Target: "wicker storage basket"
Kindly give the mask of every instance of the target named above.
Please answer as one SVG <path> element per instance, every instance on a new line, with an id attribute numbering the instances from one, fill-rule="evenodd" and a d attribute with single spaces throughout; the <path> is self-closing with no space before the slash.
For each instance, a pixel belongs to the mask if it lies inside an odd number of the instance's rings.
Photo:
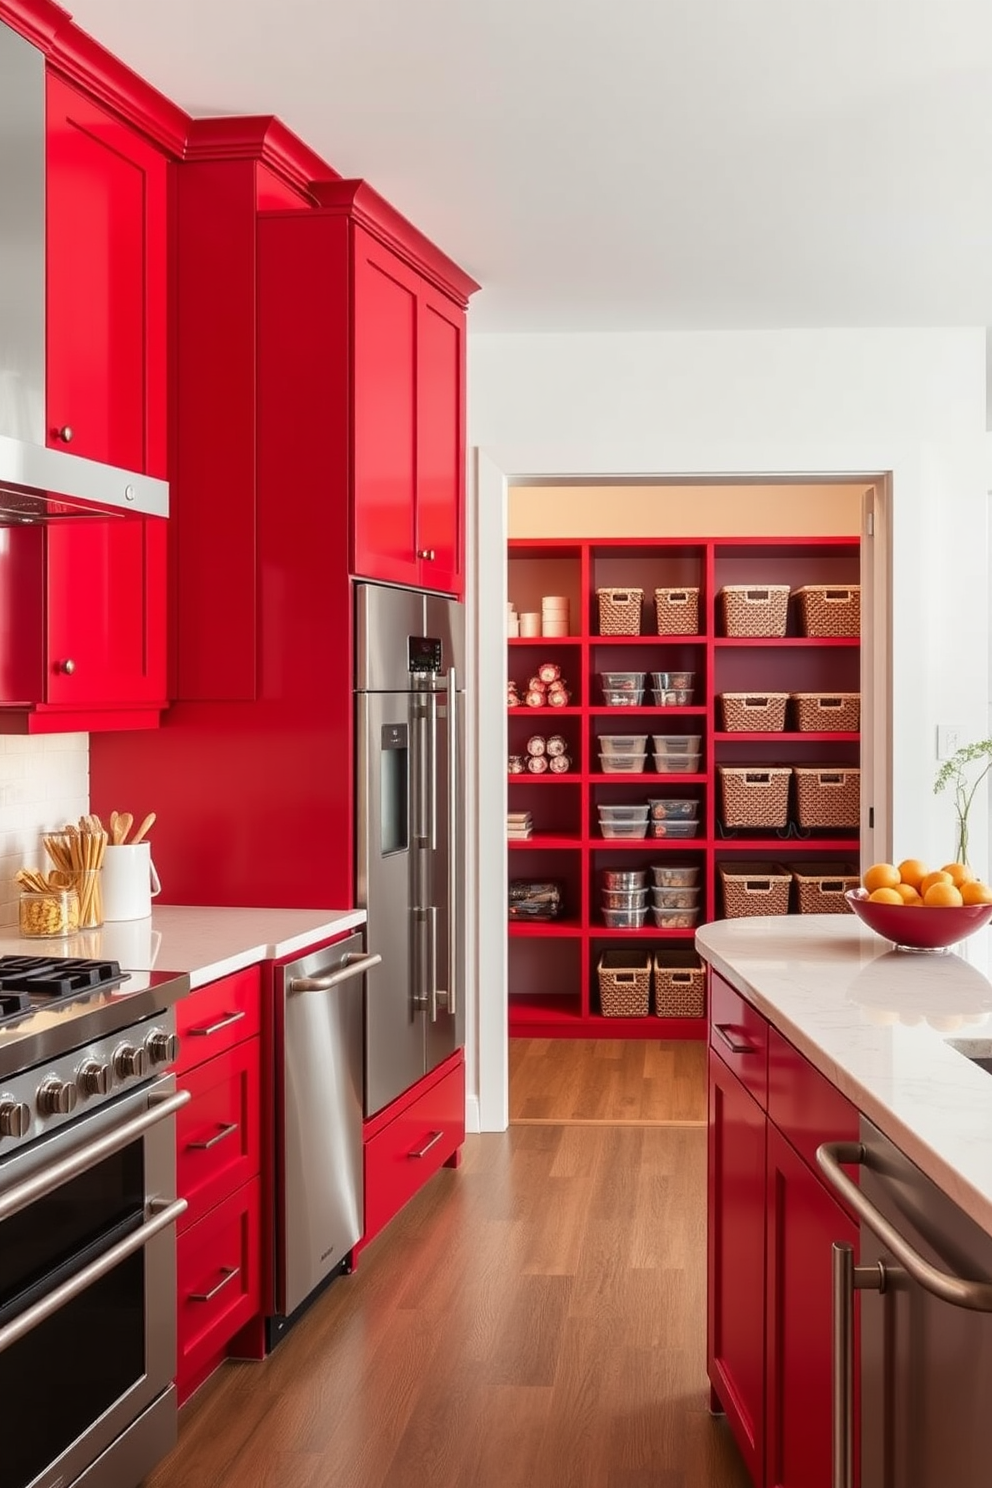
<path id="1" fill-rule="evenodd" d="M 798 909 L 801 914 L 850 913 L 850 908 L 844 896 L 847 891 L 858 887 L 860 880 L 857 866 L 850 863 L 809 862 L 792 864 L 791 869 L 797 888 Z"/>
<path id="2" fill-rule="evenodd" d="M 643 589 L 598 588 L 597 592 L 599 608 L 599 634 L 636 635 L 641 633 L 641 606 Z"/>
<path id="3" fill-rule="evenodd" d="M 796 726 L 799 731 L 858 731 L 860 724 L 860 693 L 811 694 L 807 693 L 792 693 L 792 698 L 795 710 Z"/>
<path id="4" fill-rule="evenodd" d="M 735 693 L 724 693 L 719 695 L 722 715 L 722 726 L 725 731 L 761 731 L 768 732 L 784 730 L 788 693 L 753 694 Z"/>
<path id="5" fill-rule="evenodd" d="M 788 585 L 728 585 L 719 590 L 725 634 L 730 637 L 780 637 L 786 635 L 790 589 Z"/>
<path id="6" fill-rule="evenodd" d="M 829 766 L 793 766 L 793 771 L 796 777 L 797 821 L 801 828 L 857 827 L 860 823 L 860 768 Z"/>
<path id="7" fill-rule="evenodd" d="M 699 587 L 681 588 L 664 587 L 655 589 L 655 599 L 658 635 L 691 635 L 699 633 Z"/>
<path id="8" fill-rule="evenodd" d="M 654 1011 L 656 1016 L 674 1018 L 701 1018 L 705 1011 L 705 972 L 695 952 L 672 949 L 657 952 L 654 957 L 653 969 L 654 985 Z"/>
<path id="9" fill-rule="evenodd" d="M 723 890 L 724 914 L 725 918 L 765 915 L 783 915 L 789 912 L 789 899 L 792 876 L 789 869 L 776 862 L 718 863 L 718 870 Z"/>
<path id="10" fill-rule="evenodd" d="M 788 766 L 717 766 L 719 776 L 722 820 L 726 827 L 753 827 L 776 828 L 786 826 L 788 818 L 789 785 L 792 769 Z"/>
<path id="11" fill-rule="evenodd" d="M 651 968 L 651 957 L 647 951 L 617 949 L 601 952 L 597 968 L 598 972 L 601 1013 L 607 1017 L 623 1017 L 646 1016 L 649 1011 Z"/>
<path id="12" fill-rule="evenodd" d="M 810 637 L 855 637 L 860 635 L 860 614 L 861 592 L 860 585 L 840 586 L 818 585 L 805 585 L 795 591 L 801 633 Z"/>

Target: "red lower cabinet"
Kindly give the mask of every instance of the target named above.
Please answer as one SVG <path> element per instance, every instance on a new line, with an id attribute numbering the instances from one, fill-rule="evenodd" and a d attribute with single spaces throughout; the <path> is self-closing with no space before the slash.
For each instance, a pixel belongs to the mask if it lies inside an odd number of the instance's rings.
<path id="1" fill-rule="evenodd" d="M 260 1310 L 260 1180 L 256 1178 L 233 1193 L 177 1238 L 178 1356 L 177 1385 L 181 1404 L 226 1356 L 227 1343 Z"/>
<path id="2" fill-rule="evenodd" d="M 709 1053 L 708 1212 L 708 1369 L 711 1385 L 741 1451 L 755 1488 L 830 1488 L 832 1478 L 831 1255 L 834 1242 L 858 1243 L 857 1224 L 820 1180 L 814 1154 L 820 1141 L 856 1139 L 859 1115 L 853 1105 L 749 1005 L 728 1009 L 726 983 L 711 975 L 711 1045 Z M 724 1046 L 737 1061 L 737 1073 L 722 1056 Z M 759 1101 L 751 1091 L 768 1092 Z"/>
<path id="3" fill-rule="evenodd" d="M 180 1221 L 178 1239 L 178 1391 L 181 1404 L 224 1359 L 237 1333 L 261 1313 L 262 1266 L 261 1223 L 261 969 L 255 965 L 191 992 L 176 1008 L 181 1051 L 177 1065 L 177 1085 L 192 1096 L 177 1116 L 177 1190 L 190 1206 Z"/>
<path id="4" fill-rule="evenodd" d="M 463 1055 L 459 1052 L 366 1124 L 364 1152 L 365 1226 L 362 1244 L 367 1244 L 442 1165 L 454 1165 L 465 1136 L 465 1080 Z"/>
<path id="5" fill-rule="evenodd" d="M 766 1114 L 711 1048 L 709 1056 L 708 1245 L 708 1370 L 755 1487 L 764 1483 L 763 1470 L 765 1383 L 764 1315 Z"/>
<path id="6" fill-rule="evenodd" d="M 765 1482 L 769 1488 L 831 1488 L 831 1245 L 836 1241 L 850 1243 L 857 1252 L 858 1228 L 770 1121 L 767 1133 L 767 1223 L 766 1328 L 768 1387 L 765 1424 Z"/>

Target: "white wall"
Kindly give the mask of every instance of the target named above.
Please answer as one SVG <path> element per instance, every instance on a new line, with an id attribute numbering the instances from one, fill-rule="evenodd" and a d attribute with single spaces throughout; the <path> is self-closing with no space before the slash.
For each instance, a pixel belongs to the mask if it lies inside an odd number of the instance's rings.
<path id="1" fill-rule="evenodd" d="M 469 1024 L 478 1061 L 481 1122 L 498 1127 L 506 1107 L 499 1090 L 504 1079 L 505 963 L 494 952 L 506 922 L 494 861 L 501 849 L 505 808 L 503 670 L 501 586 L 492 572 L 505 561 L 505 512 L 500 477 L 808 475 L 893 473 L 893 852 L 946 861 L 954 842 L 948 801 L 932 794 L 938 721 L 958 723 L 966 740 L 986 736 L 988 663 L 985 336 L 983 328 L 953 329 L 756 332 L 656 335 L 473 335 L 469 345 L 469 443 L 482 451 L 475 517 L 476 569 L 469 601 L 482 594 L 477 633 L 480 838 L 479 847 L 478 1005 Z M 989 869 L 986 812 L 974 824 L 972 861 L 983 872 Z"/>
<path id="2" fill-rule="evenodd" d="M 41 841 L 42 834 L 76 819 L 89 809 L 89 762 L 87 734 L 75 733 L 33 737 L 0 735 L 0 926 L 16 922 L 18 887 L 13 876 L 23 866 L 51 866 L 46 860 Z"/>

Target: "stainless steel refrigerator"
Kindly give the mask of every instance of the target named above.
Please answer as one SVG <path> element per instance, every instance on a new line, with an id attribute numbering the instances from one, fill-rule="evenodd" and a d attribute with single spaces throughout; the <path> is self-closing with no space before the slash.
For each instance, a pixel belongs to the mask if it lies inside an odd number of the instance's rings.
<path id="1" fill-rule="evenodd" d="M 365 1115 L 381 1110 L 463 1043 L 464 730 L 463 713 L 464 605 L 419 591 L 360 583 L 356 587 L 356 879 L 359 903 L 368 911 L 368 942 L 383 958 L 367 976 L 365 1034 Z"/>

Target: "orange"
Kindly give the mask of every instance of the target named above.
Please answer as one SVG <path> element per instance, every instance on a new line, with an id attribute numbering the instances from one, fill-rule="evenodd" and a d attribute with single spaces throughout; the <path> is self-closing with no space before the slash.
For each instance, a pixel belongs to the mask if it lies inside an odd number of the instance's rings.
<path id="1" fill-rule="evenodd" d="M 980 881 L 972 880 L 963 884 L 960 889 L 963 903 L 968 905 L 992 903 L 992 888 Z"/>
<path id="2" fill-rule="evenodd" d="M 959 888 L 965 883 L 974 879 L 975 875 L 967 865 L 957 862 L 944 865 L 942 871 L 950 874 L 953 883 Z"/>
<path id="3" fill-rule="evenodd" d="M 918 889 L 925 900 L 927 891 L 936 884 L 942 884 L 954 886 L 952 876 L 946 870 L 937 870 L 926 875 L 921 881 Z"/>
<path id="4" fill-rule="evenodd" d="M 963 903 L 962 892 L 952 883 L 937 882 L 928 887 L 923 897 L 924 905 L 928 907 L 957 907 Z"/>
<path id="5" fill-rule="evenodd" d="M 894 889 L 900 881 L 900 872 L 894 865 L 887 863 L 880 863 L 872 866 L 865 872 L 863 880 L 864 887 L 870 892 L 883 888 Z"/>
<path id="6" fill-rule="evenodd" d="M 884 886 L 873 890 L 868 897 L 871 902 L 897 905 L 902 906 L 904 902 L 896 887 Z"/>
<path id="7" fill-rule="evenodd" d="M 909 885 L 918 890 L 922 879 L 926 876 L 929 870 L 921 860 L 909 858 L 898 864 L 898 871 L 903 884 Z"/>
<path id="8" fill-rule="evenodd" d="M 908 904 L 921 905 L 922 899 L 917 889 L 908 882 L 904 881 L 896 886 L 895 892 L 900 896 L 903 903 Z"/>

